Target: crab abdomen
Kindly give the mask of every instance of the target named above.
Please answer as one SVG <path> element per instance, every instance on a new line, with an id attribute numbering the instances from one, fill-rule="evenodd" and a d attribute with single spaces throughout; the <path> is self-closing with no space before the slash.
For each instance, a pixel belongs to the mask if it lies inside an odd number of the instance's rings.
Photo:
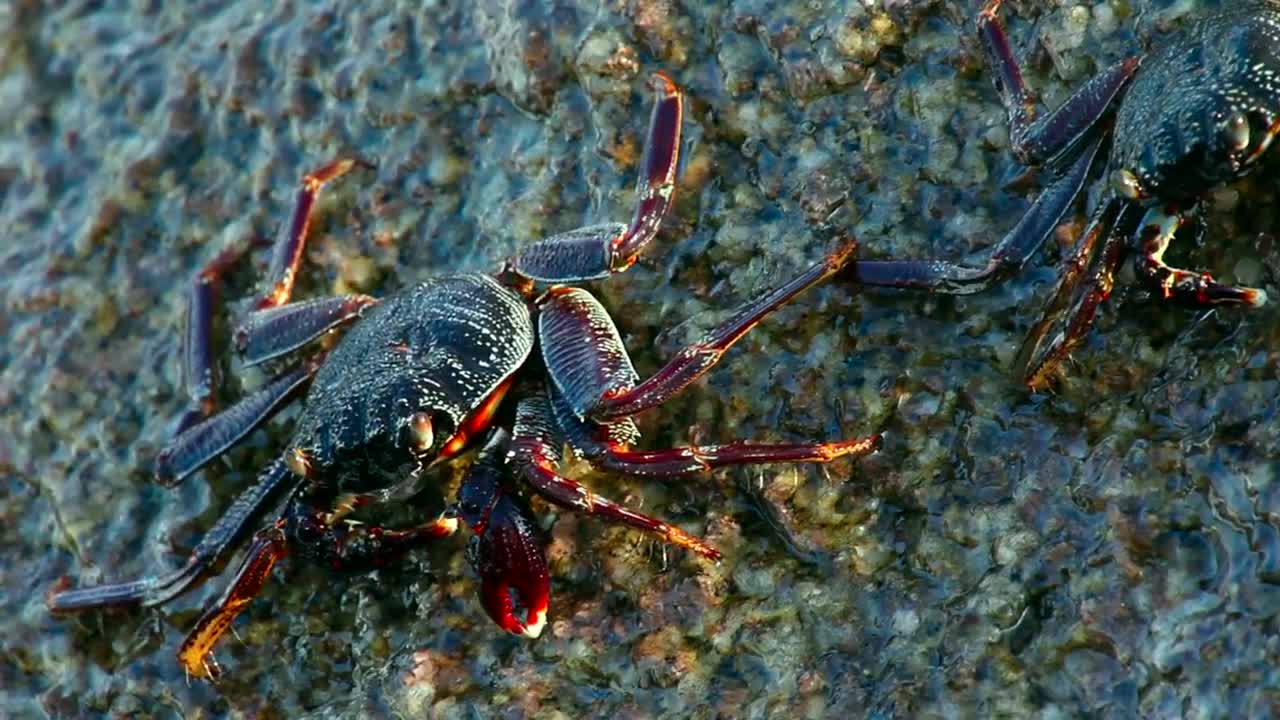
<path id="1" fill-rule="evenodd" d="M 295 432 L 292 450 L 303 452 L 311 469 L 346 492 L 369 492 L 404 481 L 406 472 L 440 453 L 451 436 L 461 430 L 475 414 L 487 408 L 493 397 L 526 360 L 535 342 L 529 308 L 524 298 L 487 275 L 473 274 L 428 280 L 389 297 L 374 307 L 340 340 L 316 375 Z M 435 439 L 428 448 L 415 447 L 411 424 L 419 417 L 430 417 Z"/>
<path id="2" fill-rule="evenodd" d="M 1270 1 L 1233 3 L 1231 8 L 1186 27 L 1145 57 L 1117 113 L 1111 167 L 1133 173 L 1146 195 L 1168 200 L 1199 196 L 1208 188 L 1242 175 L 1248 169 L 1232 159 L 1241 155 L 1231 147 L 1234 136 L 1227 126 L 1233 115 L 1242 114 L 1248 119 L 1251 138 L 1256 142 L 1280 114 L 1280 3 Z"/>

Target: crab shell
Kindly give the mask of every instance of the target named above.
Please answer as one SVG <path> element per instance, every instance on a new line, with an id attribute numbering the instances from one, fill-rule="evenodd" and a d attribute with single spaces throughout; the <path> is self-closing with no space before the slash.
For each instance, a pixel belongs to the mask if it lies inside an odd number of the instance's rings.
<path id="1" fill-rule="evenodd" d="M 391 296 L 373 308 L 344 335 L 314 379 L 292 441 L 293 457 L 304 457 L 305 474 L 347 493 L 368 493 L 395 489 L 431 461 L 453 456 L 488 425 L 515 372 L 526 362 L 535 342 L 529 307 L 524 298 L 487 275 L 469 274 L 429 280 Z M 427 442 L 414 423 L 428 417 L 433 431 Z"/>
<path id="2" fill-rule="evenodd" d="M 1121 193 L 1131 198 L 1179 202 L 1202 197 L 1204 190 L 1247 174 L 1250 164 L 1261 157 L 1280 128 L 1280 2 L 1244 2 L 1233 1 L 1228 9 L 1187 27 L 1144 58 L 1117 113 L 1110 161 Z"/>

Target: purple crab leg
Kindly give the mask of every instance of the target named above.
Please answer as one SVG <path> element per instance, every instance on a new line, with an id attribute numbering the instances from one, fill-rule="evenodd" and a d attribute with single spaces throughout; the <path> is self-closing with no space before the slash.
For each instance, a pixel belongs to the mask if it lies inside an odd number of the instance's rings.
<path id="1" fill-rule="evenodd" d="M 594 385 L 591 393 L 604 393 L 592 402 L 592 395 L 579 390 L 567 394 L 580 418 L 605 422 L 633 415 L 661 404 L 683 390 L 717 364 L 725 352 L 768 315 L 806 290 L 834 275 L 848 264 L 857 247 L 856 241 L 850 241 L 803 273 L 743 307 L 730 319 L 709 331 L 700 341 L 683 349 L 661 369 L 637 385 L 614 383 Z M 582 353 L 587 349 L 581 343 L 582 331 L 575 338 L 573 322 L 566 322 L 563 329 L 548 326 L 542 330 L 544 358 L 554 381 L 563 389 L 576 381 L 567 380 L 582 372 L 575 364 L 575 357 L 561 350 L 577 342 Z M 583 373 L 582 381 L 597 379 Z"/>
<path id="2" fill-rule="evenodd" d="M 277 306 L 251 312 L 237 328 L 234 335 L 237 348 L 248 365 L 252 366 L 280 356 L 303 346 L 327 332 L 360 316 L 364 309 L 376 303 L 377 299 L 364 295 L 355 294 L 321 298 Z"/>
<path id="3" fill-rule="evenodd" d="M 1101 143 L 1101 136 L 1091 140 L 1082 150 L 1069 169 L 1040 194 L 1012 229 L 997 244 L 984 264 L 979 267 L 968 266 L 941 259 L 915 260 L 860 260 L 853 263 L 852 276 L 863 285 L 907 289 L 917 289 L 949 294 L 970 294 L 979 292 L 1014 275 L 1046 240 L 1066 215 L 1085 184 Z"/>
<path id="4" fill-rule="evenodd" d="M 859 457 L 878 451 L 883 439 L 877 434 L 864 438 L 826 443 L 764 443 L 748 441 L 735 441 L 724 444 L 679 447 L 653 450 L 636 450 L 629 447 L 634 430 L 629 418 L 602 424 L 577 418 L 553 387 L 551 402 L 556 423 L 572 448 L 594 466 L 607 470 L 642 477 L 676 477 L 702 474 L 719 467 L 753 464 L 794 463 L 826 463 L 841 457 Z"/>
<path id="5" fill-rule="evenodd" d="M 245 248 L 232 246 L 219 252 L 193 279 L 188 295 L 183 350 L 184 383 L 191 400 L 191 405 L 178 422 L 175 434 L 179 434 L 187 428 L 211 414 L 215 408 L 214 394 L 218 381 L 213 355 L 213 320 L 222 277 L 243 253 Z"/>
<path id="6" fill-rule="evenodd" d="M 847 455 L 857 456 L 872 452 L 880 446 L 880 436 L 832 443 L 765 443 L 738 441 L 727 444 L 640 451 L 628 448 L 639 436 L 630 417 L 603 422 L 584 417 L 574 407 L 588 405 L 591 399 L 633 387 L 636 375 L 615 327 L 602 306 L 586 291 L 574 288 L 562 288 L 551 294 L 540 310 L 539 338 L 550 374 L 551 412 L 557 429 L 577 452 L 598 467 L 634 475 L 649 476 L 694 475 L 722 466 L 787 462 L 828 462 Z"/>
<path id="7" fill-rule="evenodd" d="M 127 606 L 154 607 L 168 602 L 183 593 L 204 576 L 241 535 L 248 524 L 262 513 L 277 499 L 281 490 L 296 483 L 296 478 L 283 462 L 276 461 L 261 473 L 253 485 L 241 493 L 194 549 L 183 567 L 169 574 L 122 583 L 52 592 L 47 599 L 49 610 L 58 613 Z"/>
<path id="8" fill-rule="evenodd" d="M 1163 257 L 1178 228 L 1182 225 L 1186 216 L 1174 207 L 1152 207 L 1147 212 L 1140 225 L 1141 252 L 1136 257 L 1135 269 L 1156 287 L 1164 298 L 1192 304 L 1241 304 L 1256 308 L 1266 304 L 1267 296 L 1265 290 L 1220 284 L 1208 273 L 1192 272 L 1170 267 L 1164 262 Z"/>
<path id="9" fill-rule="evenodd" d="M 1023 368 L 1023 382 L 1033 390 L 1047 386 L 1056 370 L 1078 346 L 1093 325 L 1098 307 L 1109 297 L 1114 287 L 1115 273 L 1128 253 L 1128 239 L 1133 229 L 1137 207 L 1112 200 L 1099 209 L 1094 220 L 1082 235 L 1076 250 L 1068 263 L 1053 297 L 1047 305 L 1041 319 L 1028 334 L 1019 355 L 1019 363 Z M 1065 313 L 1060 330 L 1045 344 L 1044 339 Z M 1098 239 L 1103 237 L 1102 247 L 1095 249 Z M 1086 276 L 1084 272 L 1090 265 L 1094 268 Z"/>
<path id="10" fill-rule="evenodd" d="M 310 224 L 312 212 L 319 194 L 324 185 L 343 176 L 356 166 L 373 167 L 368 163 L 358 159 L 345 158 L 330 162 L 305 176 L 297 193 L 290 224 L 282 227 L 275 245 L 268 273 L 268 290 L 256 305 L 259 310 L 277 306 L 288 302 L 292 292 Z"/>
<path id="11" fill-rule="evenodd" d="M 178 484 L 212 459 L 236 444 L 246 435 L 274 415 L 318 370 L 321 358 L 317 357 L 278 376 L 266 385 L 219 413 L 183 431 L 157 457 L 155 463 L 155 478 L 161 485 L 172 486 Z"/>
<path id="12" fill-rule="evenodd" d="M 1012 150 L 1022 164 L 1036 166 L 1043 165 L 1061 156 L 1078 143 L 1106 115 L 1138 69 L 1138 58 L 1129 58 L 1109 67 L 1094 77 L 1057 108 L 1044 116 L 1039 117 L 1035 94 L 1026 86 L 998 13 L 1002 0 L 989 0 L 978 16 L 977 27 L 989 60 L 996 74 L 996 87 L 1008 112 Z"/>
<path id="13" fill-rule="evenodd" d="M 667 543 L 685 548 L 711 560 L 719 560 L 722 554 L 709 544 L 661 520 L 635 511 L 595 493 L 573 480 L 558 474 L 559 454 L 564 442 L 556 429 L 547 397 L 541 393 L 533 393 L 518 402 L 511 443 L 510 460 L 518 474 L 542 497 L 555 505 L 650 533 Z"/>
<path id="14" fill-rule="evenodd" d="M 656 94 L 636 190 L 637 206 L 630 226 L 619 223 L 608 223 L 581 228 L 537 241 L 520 251 L 511 261 L 511 269 L 520 276 L 541 282 L 564 283 L 601 279 L 626 270 L 635 263 L 644 247 L 654 238 L 663 219 L 674 201 L 681 138 L 683 99 L 680 89 L 667 74 L 659 72 L 654 74 L 651 84 Z"/>
<path id="15" fill-rule="evenodd" d="M 295 497 L 283 516 L 267 525 L 256 534 L 236 575 L 218 600 L 205 611 L 179 647 L 177 658 L 188 674 L 210 680 L 216 678 L 220 670 L 211 653 L 212 649 L 231 626 L 235 619 L 263 589 L 273 567 L 292 547 L 300 553 L 336 569 L 365 570 L 383 566 L 389 559 L 400 556 L 411 549 L 452 534 L 456 530 L 458 519 L 449 514 L 426 524 L 401 530 L 378 526 L 352 525 L 314 511 Z"/>

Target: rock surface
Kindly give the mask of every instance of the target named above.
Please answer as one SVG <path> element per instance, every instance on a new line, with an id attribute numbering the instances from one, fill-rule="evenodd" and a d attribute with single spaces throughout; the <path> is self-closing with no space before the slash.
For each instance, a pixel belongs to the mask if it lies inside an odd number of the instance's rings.
<path id="1" fill-rule="evenodd" d="M 228 672 L 218 684 L 185 683 L 172 654 L 218 580 L 160 611 L 49 618 L 42 598 L 61 576 L 79 583 L 136 576 L 177 563 L 287 435 L 288 415 L 174 492 L 153 485 L 149 465 L 185 402 L 179 360 L 184 287 L 194 271 L 223 248 L 273 236 L 305 171 L 344 152 L 378 163 L 326 190 L 306 257 L 299 295 L 355 290 L 380 294 L 429 275 L 486 269 L 530 239 L 596 221 L 627 219 L 648 104 L 644 76 L 662 67 L 688 91 L 686 166 L 675 211 L 640 266 L 592 289 L 613 313 L 642 375 L 730 308 L 816 260 L 830 243 L 818 225 L 852 228 L 867 256 L 964 255 L 990 246 L 1027 206 L 1027 193 L 1000 187 L 1015 171 L 1001 109 L 971 25 L 977 2 L 671 2 L 667 0 L 323 3 L 75 3 L 14 2 L 0 9 L 0 326 L 0 547 L 0 714 L 9 717 L 721 717 L 1260 717 L 1280 712 L 1280 326 L 1272 305 L 1254 313 L 1163 308 L 1130 282 L 1115 295 L 1055 395 L 1028 395 L 1012 378 L 1014 352 L 1051 290 L 1060 247 L 1045 248 L 1012 282 L 979 296 L 941 299 L 831 285 L 814 291 L 754 331 L 707 380 L 640 421 L 648 446 L 737 437 L 792 439 L 887 433 L 880 455 L 819 470 L 780 466 L 665 484 L 583 474 L 593 487 L 710 537 L 727 555 L 714 567 L 625 531 L 538 506 L 549 532 L 554 594 L 550 628 L 533 644 L 500 634 L 481 612 L 460 538 L 371 575 L 341 576 L 287 562 L 217 651 Z M 1088 76 L 1213 4 L 1199 1 L 1009 2 L 1004 12 L 1030 80 L 1052 107 Z M 1179 241 L 1183 263 L 1277 293 L 1280 221 L 1274 184 L 1256 177 L 1214 195 L 1204 245 Z M 258 248 L 235 267 L 224 294 L 232 311 L 251 295 L 268 257 Z M 223 401 L 264 380 L 226 361 Z M 437 484 L 451 492 L 465 462 L 441 472 Z"/>

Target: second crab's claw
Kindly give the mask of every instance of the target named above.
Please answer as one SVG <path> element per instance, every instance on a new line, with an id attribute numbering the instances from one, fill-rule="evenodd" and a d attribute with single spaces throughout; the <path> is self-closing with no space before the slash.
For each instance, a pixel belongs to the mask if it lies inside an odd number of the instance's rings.
<path id="1" fill-rule="evenodd" d="M 537 639 L 545 626 L 549 604 L 550 584 L 549 572 L 538 529 L 511 496 L 500 495 L 492 506 L 485 527 L 472 540 L 468 550 L 468 558 L 481 580 L 481 601 L 486 611 L 496 624 L 511 633 Z M 523 609 L 524 620 L 518 616 Z"/>

